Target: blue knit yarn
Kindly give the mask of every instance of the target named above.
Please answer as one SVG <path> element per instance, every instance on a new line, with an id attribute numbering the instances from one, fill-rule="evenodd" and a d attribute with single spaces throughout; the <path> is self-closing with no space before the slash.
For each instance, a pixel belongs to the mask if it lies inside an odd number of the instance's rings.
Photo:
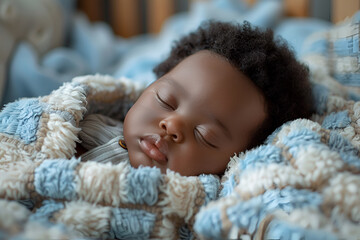
<path id="1" fill-rule="evenodd" d="M 301 127 L 298 129 L 294 129 L 290 132 L 283 138 L 282 143 L 288 146 L 297 145 L 299 144 L 304 145 L 316 144 L 321 143 L 321 137 L 318 133 L 313 131 L 306 128 Z"/>
<path id="2" fill-rule="evenodd" d="M 355 93 L 353 92 L 349 92 L 348 95 L 349 100 L 358 101 L 360 101 L 360 94 Z"/>
<path id="3" fill-rule="evenodd" d="M 348 114 L 348 110 L 344 110 L 344 111 L 337 112 L 333 112 L 326 116 L 324 120 L 323 119 L 322 127 L 328 129 L 335 129 L 344 128 L 348 126 L 351 122 L 351 120 Z"/>
<path id="4" fill-rule="evenodd" d="M 241 201 L 236 205 L 229 208 L 228 208 L 226 212 L 228 216 L 230 221 L 236 226 L 242 229 L 246 229 L 249 233 L 254 233 L 256 230 L 260 221 L 265 215 L 265 213 L 262 208 L 262 199 L 261 197 L 257 197 L 247 201 L 243 202 Z"/>
<path id="5" fill-rule="evenodd" d="M 334 52 L 338 58 L 343 57 L 349 57 L 353 55 L 357 61 L 357 57 L 359 54 L 359 33 L 355 34 L 350 37 L 339 37 L 334 41 L 332 41 L 333 46 L 332 47 L 334 51 Z M 357 70 L 355 73 L 355 71 L 350 73 L 349 71 L 337 71 L 337 73 L 342 73 L 348 77 L 350 77 L 349 75 L 358 75 Z M 349 48 L 349 45 L 355 46 L 350 48 Z M 359 24 L 358 22 L 357 25 Z M 359 79 L 358 77 L 357 80 Z"/>
<path id="6" fill-rule="evenodd" d="M 287 187 L 283 189 L 275 189 L 266 191 L 264 194 L 253 198 L 247 201 L 239 201 L 239 203 L 227 209 L 227 215 L 230 221 L 236 226 L 242 229 L 246 229 L 250 233 L 254 233 L 257 229 L 260 222 L 266 215 L 270 214 L 276 210 L 282 210 L 289 213 L 295 209 L 306 207 L 318 207 L 322 202 L 322 198 L 320 194 L 304 189 L 296 189 L 291 187 Z"/>
<path id="7" fill-rule="evenodd" d="M 60 202 L 57 202 L 53 200 L 45 200 L 42 202 L 42 206 L 38 209 L 37 209 L 35 213 L 30 216 L 29 220 L 36 220 L 47 221 L 52 217 L 53 213 L 55 213 L 60 210 L 64 208 L 64 204 Z"/>
<path id="8" fill-rule="evenodd" d="M 316 113 L 321 115 L 325 113 L 327 109 L 327 103 L 328 99 L 329 91 L 325 86 L 320 84 L 316 84 L 312 83 L 312 90 L 314 102 L 314 105 Z"/>
<path id="9" fill-rule="evenodd" d="M 150 206 L 154 205 L 158 199 L 158 193 L 159 191 L 158 186 L 160 186 L 162 181 L 162 176 L 159 168 L 152 167 L 154 168 L 146 167 L 140 167 L 136 169 L 135 168 L 131 168 L 129 173 L 127 177 L 128 181 L 127 189 L 128 193 L 127 197 L 129 202 L 133 204 L 142 204 L 144 203 Z"/>
<path id="10" fill-rule="evenodd" d="M 16 136 L 22 140 L 27 144 L 36 141 L 36 134 L 40 117 L 43 111 L 40 105 L 38 100 L 32 99 L 24 99 L 8 104 L 0 113 L 0 132 Z"/>
<path id="11" fill-rule="evenodd" d="M 358 169 L 359 171 L 360 169 L 360 158 L 357 156 L 353 155 L 340 152 L 340 155 L 344 162 L 348 165 L 352 167 L 354 167 Z"/>
<path id="12" fill-rule="evenodd" d="M 281 149 L 273 145 L 267 144 L 269 145 L 262 145 L 257 148 L 250 151 L 246 153 L 245 158 L 240 160 L 238 166 L 240 170 L 235 173 L 241 175 L 242 171 L 254 168 L 265 166 L 272 163 L 283 165 L 288 163 L 284 159 L 282 155 Z M 220 197 L 226 196 L 231 194 L 234 188 L 238 184 L 235 180 L 235 176 L 229 176 L 229 178 L 223 183 L 223 187 L 220 193 Z"/>
<path id="13" fill-rule="evenodd" d="M 287 122 L 283 124 L 279 127 L 274 130 L 267 138 L 264 143 L 265 144 L 271 144 L 274 140 L 275 136 L 276 138 L 278 134 L 282 129 L 283 127 L 287 126 L 292 122 L 290 121 Z"/>
<path id="14" fill-rule="evenodd" d="M 338 133 L 334 131 L 331 131 L 330 134 L 329 138 L 328 145 L 330 148 L 330 149 L 340 153 L 343 153 L 356 156 L 358 155 L 359 151 L 357 148 L 355 148 L 349 140 L 342 136 Z"/>
<path id="15" fill-rule="evenodd" d="M 325 240 L 334 240 L 338 239 L 336 236 L 329 232 L 324 231 L 320 230 L 315 230 L 303 228 L 298 227 L 294 225 L 291 225 L 286 222 L 275 219 L 275 220 L 271 221 L 266 230 L 265 234 L 264 239 L 290 240 L 320 240 L 318 239 Z"/>
<path id="16" fill-rule="evenodd" d="M 346 72 L 336 72 L 333 74 L 333 78 L 334 78 L 341 84 L 345 86 L 360 87 L 360 83 L 359 78 L 360 80 L 360 74 L 357 72 L 350 72 L 352 73 Z M 353 60 L 357 61 L 357 55 L 356 57 L 352 57 Z M 360 43 L 356 44 L 359 45 L 359 44 Z M 349 99 L 349 96 L 348 97 Z"/>
<path id="17" fill-rule="evenodd" d="M 206 211 L 202 211 L 197 214 L 196 219 L 194 224 L 194 228 L 195 232 L 202 236 L 206 239 L 222 239 L 222 226 L 221 215 L 219 207 L 215 208 L 211 208 L 211 209 Z"/>
<path id="18" fill-rule="evenodd" d="M 34 221 L 40 222 L 45 228 L 57 228 L 57 229 L 65 234 L 69 234 L 69 229 L 62 223 L 55 223 L 51 221 L 55 213 L 63 209 L 64 209 L 64 204 L 61 202 L 57 202 L 54 200 L 44 200 L 42 203 L 41 207 L 36 210 L 36 212 L 31 215 L 30 216 L 28 220 L 29 222 Z"/>
<path id="19" fill-rule="evenodd" d="M 199 180 L 202 182 L 206 195 L 205 200 L 205 204 L 206 204 L 212 200 L 214 200 L 217 198 L 219 189 L 220 187 L 220 182 L 219 178 L 213 175 L 207 175 L 203 174 L 199 176 Z"/>
<path id="20" fill-rule="evenodd" d="M 273 145 L 262 145 L 257 148 L 253 150 L 252 150 L 246 154 L 245 158 L 239 161 L 239 169 L 243 171 L 243 170 L 260 167 L 269 164 L 274 163 L 283 165 L 285 163 L 281 153 L 281 149 Z"/>
<path id="21" fill-rule="evenodd" d="M 133 209 L 128 209 L 112 208 L 112 215 L 110 225 L 110 230 L 109 234 L 111 239 L 117 238 L 118 239 L 137 239 L 141 240 L 144 239 L 148 239 L 152 231 L 155 224 L 156 215 L 143 210 Z"/>
<path id="22" fill-rule="evenodd" d="M 36 168 L 35 173 L 34 181 L 35 189 L 40 195 L 57 199 L 65 199 L 69 200 L 73 199 L 76 195 L 74 178 L 76 174 L 75 169 L 79 163 L 78 159 L 74 158 L 70 160 L 65 159 L 49 160 L 45 160 L 40 166 Z"/>
<path id="23" fill-rule="evenodd" d="M 325 146 L 321 141 L 321 136 L 316 132 L 310 130 L 306 128 L 298 128 L 300 129 L 295 129 L 290 132 L 282 139 L 282 143 L 286 146 L 288 147 L 288 149 L 289 153 L 296 157 L 300 149 L 306 146 L 315 146 L 320 149 L 320 148 L 324 148 Z"/>
<path id="24" fill-rule="evenodd" d="M 237 181 L 236 183 L 235 177 L 236 176 L 232 175 L 224 182 L 223 183 L 222 190 L 220 192 L 219 197 L 222 197 L 230 195 L 233 191 L 233 190 L 237 185 Z"/>

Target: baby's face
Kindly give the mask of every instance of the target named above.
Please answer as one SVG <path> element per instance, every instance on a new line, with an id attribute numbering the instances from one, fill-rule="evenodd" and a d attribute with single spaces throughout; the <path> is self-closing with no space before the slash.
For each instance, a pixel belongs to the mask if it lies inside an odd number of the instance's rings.
<path id="1" fill-rule="evenodd" d="M 124 136 L 128 149 L 130 162 L 133 167 L 146 166 L 157 166 L 164 174 L 168 168 L 185 176 L 192 176 L 202 174 L 219 174 L 224 171 L 231 156 L 247 148 L 254 133 L 266 118 L 265 100 L 259 89 L 244 75 L 223 58 L 208 51 L 201 51 L 186 58 L 168 73 L 156 81 L 145 90 L 126 116 L 124 123 Z"/>

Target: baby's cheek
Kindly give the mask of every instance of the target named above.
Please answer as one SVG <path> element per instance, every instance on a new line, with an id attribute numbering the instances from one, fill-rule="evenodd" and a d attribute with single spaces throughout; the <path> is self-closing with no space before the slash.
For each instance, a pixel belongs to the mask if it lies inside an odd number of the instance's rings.
<path id="1" fill-rule="evenodd" d="M 129 161 L 131 166 L 135 168 L 137 168 L 141 165 L 145 165 L 139 160 L 141 159 L 138 152 L 138 154 L 137 154 L 133 151 L 128 148 L 129 156 Z"/>
<path id="2" fill-rule="evenodd" d="M 223 174 L 230 160 L 230 158 L 232 155 L 228 153 L 222 153 L 220 154 L 214 154 L 210 159 L 209 157 L 209 162 L 207 163 L 209 167 L 210 172 L 208 173 L 217 174 Z"/>

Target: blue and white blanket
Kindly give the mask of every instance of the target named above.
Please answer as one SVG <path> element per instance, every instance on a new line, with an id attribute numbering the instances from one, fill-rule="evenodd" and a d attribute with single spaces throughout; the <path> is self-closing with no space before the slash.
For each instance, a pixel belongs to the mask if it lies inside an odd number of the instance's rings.
<path id="1" fill-rule="evenodd" d="M 145 239 L 149 238 L 162 239 L 183 238 L 188 239 L 195 235 L 193 228 L 195 217 L 201 206 L 216 198 L 220 184 L 218 176 L 204 175 L 196 177 L 183 177 L 172 171 L 162 174 L 159 169 L 147 167 L 135 169 L 126 162 L 115 165 L 92 162 L 84 162 L 74 157 L 76 142 L 78 141 L 79 123 L 85 114 L 98 113 L 121 119 L 141 92 L 142 87 L 124 78 L 118 80 L 108 76 L 95 75 L 75 78 L 71 83 L 67 83 L 46 97 L 23 99 L 7 105 L 0 114 L 0 199 L 0 238 L 13 239 L 33 239 L 85 238 L 106 239 L 110 238 L 129 239 Z M 34 228 L 39 230 L 34 232 Z"/>
<path id="2" fill-rule="evenodd" d="M 74 157 L 79 123 L 86 113 L 100 113 L 121 119 L 143 88 L 126 79 L 117 79 L 107 76 L 94 75 L 76 78 L 45 97 L 24 99 L 8 104 L 0 114 L 0 238 L 13 239 L 25 239 L 42 238 L 51 239 L 66 238 L 173 239 L 234 239 L 246 236 L 258 239 L 350 239 L 360 235 L 360 134 L 360 103 L 336 95 L 327 87 L 314 83 L 314 93 L 316 97 L 317 111 L 312 120 L 298 119 L 287 123 L 274 132 L 262 146 L 232 157 L 224 176 L 220 180 L 217 176 L 205 175 L 194 177 L 184 177 L 171 171 L 161 175 L 159 169 L 146 167 L 135 169 L 125 163 L 114 165 L 91 162 L 82 162 Z"/>
<path id="3" fill-rule="evenodd" d="M 120 120 L 142 91 L 142 86 L 124 78 L 118 79 L 101 75 L 78 77 L 44 97 L 21 99 L 6 106 L 0 114 L 0 239 L 106 239 L 110 238 L 129 239 L 238 239 L 358 239 L 360 235 L 360 136 L 359 60 L 359 22 L 356 16 L 343 24 L 309 38 L 304 46 L 318 50 L 303 55 L 302 59 L 310 68 L 316 112 L 309 120 L 299 119 L 286 123 L 274 132 L 263 145 L 249 151 L 240 153 L 232 158 L 222 179 L 211 175 L 203 175 L 196 177 L 184 177 L 170 171 L 162 175 L 158 169 L 145 167 L 134 169 L 126 163 L 117 165 L 83 162 L 73 157 L 78 139 L 79 125 L 85 114 L 100 113 Z"/>

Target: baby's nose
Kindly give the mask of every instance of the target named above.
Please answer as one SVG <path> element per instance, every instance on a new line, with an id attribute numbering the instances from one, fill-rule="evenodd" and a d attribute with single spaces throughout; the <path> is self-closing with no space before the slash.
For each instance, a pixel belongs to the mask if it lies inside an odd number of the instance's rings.
<path id="1" fill-rule="evenodd" d="M 161 120 L 159 124 L 160 128 L 164 130 L 167 135 L 171 137 L 171 138 L 174 142 L 179 143 L 183 141 L 184 139 L 183 128 L 183 124 L 180 119 L 175 118 L 173 117 L 174 118 L 169 118 Z"/>

